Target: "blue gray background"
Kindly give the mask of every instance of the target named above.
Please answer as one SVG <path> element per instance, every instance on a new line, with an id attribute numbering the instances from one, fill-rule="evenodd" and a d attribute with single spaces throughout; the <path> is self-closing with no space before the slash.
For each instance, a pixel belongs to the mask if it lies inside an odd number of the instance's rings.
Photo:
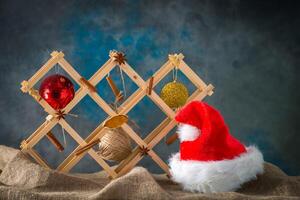
<path id="1" fill-rule="evenodd" d="M 31 134 L 43 121 L 46 115 L 39 105 L 28 96 L 20 91 L 20 81 L 30 78 L 48 58 L 53 49 L 64 51 L 66 58 L 83 77 L 88 78 L 107 60 L 109 50 L 116 49 L 125 52 L 129 63 L 145 80 L 155 72 L 166 61 L 168 53 L 183 52 L 186 61 L 207 83 L 211 83 L 216 87 L 214 95 L 204 100 L 220 110 L 229 126 L 233 135 L 246 144 L 256 144 L 263 152 L 266 160 L 277 165 L 290 175 L 300 175 L 300 159 L 299 150 L 300 140 L 298 124 L 300 119 L 299 92 L 299 55 L 300 30 L 299 5 L 292 1 L 241 1 L 237 0 L 219 1 L 118 1 L 114 0 L 108 1 L 1 1 L 0 2 L 0 65 L 1 69 L 0 78 L 1 95 L 0 100 L 0 143 L 10 146 L 19 147 L 20 142 Z M 71 111 L 80 118 L 66 117 L 71 124 L 84 138 L 107 116 L 89 97 L 85 99 Z M 145 98 L 129 115 L 141 128 L 134 128 L 143 137 L 165 117 L 149 99 Z M 59 154 L 45 138 L 35 147 L 54 168 L 75 148 L 75 142 L 67 136 L 67 150 Z M 100 170 L 96 163 L 87 156 L 72 171 L 89 172 Z M 172 152 L 178 151 L 178 142 L 168 147 L 162 142 L 154 149 L 166 161 Z M 112 95 L 105 81 L 101 81 L 97 87 L 101 96 L 108 101 L 112 101 Z M 147 167 L 153 172 L 161 172 L 151 159 L 146 158 L 140 164 Z M 125 77 L 128 94 L 132 94 L 137 87 Z M 190 92 L 195 89 L 182 74 L 179 74 L 180 80 L 186 84 Z M 121 88 L 120 75 L 116 69 L 111 76 Z M 52 131 L 62 142 L 62 134 L 59 126 Z M 171 80 L 171 74 L 154 89 L 159 92 L 163 84 Z M 49 73 L 64 73 L 60 68 Z"/>

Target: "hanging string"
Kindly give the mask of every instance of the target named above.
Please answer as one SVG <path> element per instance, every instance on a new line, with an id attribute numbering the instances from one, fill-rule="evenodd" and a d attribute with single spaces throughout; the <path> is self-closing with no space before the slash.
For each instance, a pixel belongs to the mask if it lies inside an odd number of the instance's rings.
<path id="1" fill-rule="evenodd" d="M 116 100 L 112 105 L 113 110 L 118 114 L 118 102 Z"/>
<path id="2" fill-rule="evenodd" d="M 58 74 L 59 74 L 59 68 L 58 64 L 55 64 L 55 73 Z"/>
<path id="3" fill-rule="evenodd" d="M 178 73 L 178 69 L 176 65 L 175 70 L 175 81 L 177 81 Z"/>
<path id="4" fill-rule="evenodd" d="M 64 145 L 65 149 L 67 147 L 66 136 L 65 131 L 63 127 L 64 126 L 61 126 L 63 135 L 64 144 L 65 146 Z M 68 116 L 76 117 L 77 119 L 78 115 L 77 114 L 67 113 L 64 115 L 70 115 Z"/>
<path id="5" fill-rule="evenodd" d="M 60 112 L 59 111 L 59 114 L 56 113 L 55 115 L 49 114 L 46 118 L 46 119 L 48 122 L 52 120 L 52 118 L 57 117 L 55 118 L 59 118 L 57 119 L 63 118 L 64 120 L 64 116 L 67 115 L 74 117 L 78 117 L 78 115 L 76 114 L 68 113 L 64 113 L 64 111 Z M 61 124 L 62 133 L 63 135 L 64 145 L 65 149 L 67 145 L 66 139 L 66 136 L 65 131 L 62 125 Z"/>
<path id="6" fill-rule="evenodd" d="M 63 127 L 61 126 L 62 131 L 63 135 L 64 145 L 65 149 L 67 147 L 66 138 L 65 132 Z"/>
<path id="7" fill-rule="evenodd" d="M 174 83 L 175 82 L 177 81 L 178 73 L 178 69 L 176 66 L 174 69 L 173 67 L 172 74 Z"/>
<path id="8" fill-rule="evenodd" d="M 122 67 L 119 67 L 120 71 L 120 73 L 122 84 L 124 96 L 125 99 L 126 97 L 126 89 L 125 82 L 122 69 L 120 68 Z"/>
<path id="9" fill-rule="evenodd" d="M 78 117 L 78 115 L 76 114 L 69 113 L 65 114 L 73 117 Z"/>
<path id="10" fill-rule="evenodd" d="M 173 82 L 176 82 L 178 77 L 178 70 L 177 66 L 175 66 L 172 71 L 172 74 Z M 167 134 L 164 138 L 164 142 L 166 143 L 167 139 Z M 178 111 L 178 108 L 175 108 L 173 109 L 175 113 Z"/>

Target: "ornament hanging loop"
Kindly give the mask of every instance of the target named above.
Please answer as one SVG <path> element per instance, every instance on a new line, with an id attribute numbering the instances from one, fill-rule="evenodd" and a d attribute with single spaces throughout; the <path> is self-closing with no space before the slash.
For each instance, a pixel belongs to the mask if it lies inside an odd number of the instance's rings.
<path id="1" fill-rule="evenodd" d="M 173 76 L 173 81 L 175 82 L 177 81 L 178 73 L 178 69 L 183 58 L 183 55 L 181 54 L 169 54 L 168 59 L 169 57 L 169 60 L 174 67 L 173 72 L 172 70 Z"/>
<path id="2" fill-rule="evenodd" d="M 173 77 L 173 82 L 177 82 L 178 73 L 178 69 L 175 65 L 175 69 L 174 67 L 172 71 Z"/>
<path id="3" fill-rule="evenodd" d="M 55 74 L 59 74 L 59 68 L 58 64 L 55 64 Z"/>

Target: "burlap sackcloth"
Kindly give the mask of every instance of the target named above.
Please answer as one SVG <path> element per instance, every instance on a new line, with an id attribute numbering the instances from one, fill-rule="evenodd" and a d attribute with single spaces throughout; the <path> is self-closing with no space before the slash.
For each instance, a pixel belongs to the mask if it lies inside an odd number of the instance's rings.
<path id="1" fill-rule="evenodd" d="M 8 147 L 0 145 L 0 168 L 2 172 L 0 175 L 0 199 L 11 199 L 24 200 L 47 199 L 51 200 L 64 199 L 153 199 L 201 199 L 205 200 L 218 199 L 276 199 L 300 199 L 300 176 L 295 177 L 288 176 L 277 167 L 269 163 L 265 163 L 265 173 L 259 176 L 258 179 L 243 185 L 241 189 L 236 192 L 231 192 L 211 194 L 194 193 L 183 191 L 179 185 L 172 182 L 164 175 L 154 175 L 150 173 L 144 168 L 140 167 L 136 167 L 127 174 L 115 180 L 109 180 L 104 172 L 89 174 L 68 174 L 46 169 L 38 165 L 18 150 Z"/>

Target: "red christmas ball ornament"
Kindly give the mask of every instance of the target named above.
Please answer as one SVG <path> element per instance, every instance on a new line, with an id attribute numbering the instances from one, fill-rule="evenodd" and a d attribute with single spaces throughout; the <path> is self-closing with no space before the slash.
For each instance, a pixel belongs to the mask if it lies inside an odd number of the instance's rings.
<path id="1" fill-rule="evenodd" d="M 43 80 L 39 89 L 39 93 L 42 98 L 53 108 L 57 110 L 63 109 L 74 97 L 75 92 L 73 83 L 66 77 L 62 75 L 56 74 L 48 77 Z"/>

